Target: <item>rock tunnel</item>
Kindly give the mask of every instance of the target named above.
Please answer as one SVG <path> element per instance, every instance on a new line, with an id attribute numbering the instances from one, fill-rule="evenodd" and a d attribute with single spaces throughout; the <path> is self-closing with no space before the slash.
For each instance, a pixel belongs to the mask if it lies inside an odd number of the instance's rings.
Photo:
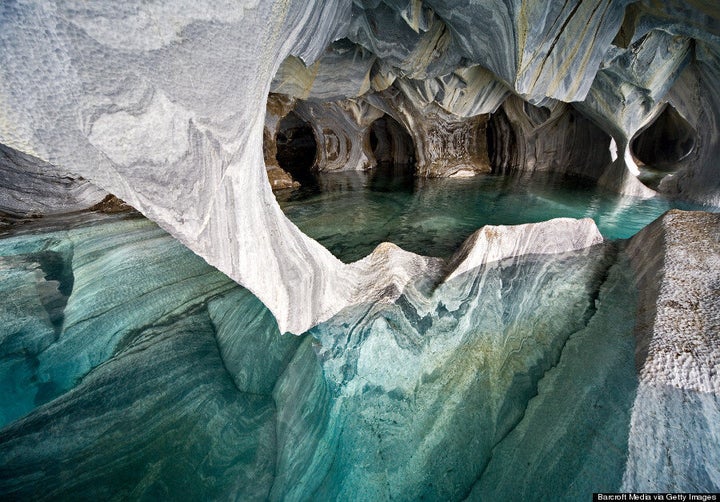
<path id="1" fill-rule="evenodd" d="M 644 165 L 656 170 L 674 171 L 678 169 L 680 162 L 691 154 L 697 141 L 697 132 L 675 109 L 672 105 L 667 105 L 657 117 L 645 128 L 637 133 L 631 143 L 631 149 L 634 156 Z"/>
<path id="2" fill-rule="evenodd" d="M 400 165 L 409 165 L 413 164 L 415 156 L 412 138 L 397 121 L 387 115 L 385 115 L 372 122 L 368 129 L 368 136 L 364 140 L 369 142 L 369 149 L 372 153 L 377 163 L 381 164 Z"/>
<path id="3" fill-rule="evenodd" d="M 317 142 L 311 125 L 304 121 L 295 112 L 291 112 L 279 122 L 276 138 L 277 150 L 276 159 L 280 167 L 291 174 L 294 179 L 305 181 L 311 179 L 311 172 L 315 166 L 317 154 Z"/>

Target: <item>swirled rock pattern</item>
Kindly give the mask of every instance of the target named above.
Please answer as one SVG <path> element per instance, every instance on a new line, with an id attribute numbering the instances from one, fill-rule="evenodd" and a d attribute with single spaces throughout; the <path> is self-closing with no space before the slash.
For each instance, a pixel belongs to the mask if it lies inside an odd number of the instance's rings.
<path id="1" fill-rule="evenodd" d="M 41 160 L 0 144 L 0 211 L 14 216 L 39 216 L 47 214 L 59 214 L 87 209 L 103 200 L 108 194 L 82 178 L 74 177 Z"/>
<path id="2" fill-rule="evenodd" d="M 555 122 L 557 139 L 565 132 L 577 146 L 600 136 L 569 122 L 578 114 L 595 122 L 613 141 L 607 147 L 612 160 L 604 167 L 578 165 L 569 171 L 596 178 L 600 184 L 630 194 L 651 197 L 655 192 L 639 182 L 629 147 L 632 137 L 670 102 L 698 133 L 696 145 L 679 170 L 663 179 L 657 189 L 670 196 L 708 204 L 718 203 L 717 128 L 718 10 L 709 5 L 677 2 L 573 1 L 563 3 L 499 1 L 481 5 L 473 2 L 372 0 L 246 2 L 237 8 L 218 2 L 203 11 L 183 0 L 168 0 L 154 4 L 7 2 L 0 8 L 1 144 L 39 160 L 48 172 L 54 167 L 112 193 L 146 215 L 216 267 L 254 292 L 273 311 L 283 331 L 301 332 L 367 295 L 376 297 L 388 281 L 385 270 L 356 274 L 299 231 L 282 216 L 268 185 L 262 145 L 266 102 L 269 90 L 325 106 L 322 102 L 358 98 L 394 117 L 414 137 L 419 176 L 459 176 L 491 170 L 483 129 L 489 117 L 511 93 L 535 106 L 555 109 L 559 101 L 575 103 L 567 120 Z M 337 126 L 334 152 L 353 169 L 373 165 L 364 160 L 358 130 Z M 538 158 L 547 147 L 532 130 L 523 159 Z M 380 93 L 403 97 L 404 107 L 379 106 Z M 270 177 L 286 185 L 292 182 L 271 168 Z M 514 142 L 524 144 L 526 130 L 520 127 Z M 377 278 L 369 282 L 355 278 L 370 273 Z M 546 143 L 566 147 L 558 139 Z"/>
<path id="3" fill-rule="evenodd" d="M 599 179 L 612 161 L 610 147 L 612 139 L 592 122 L 569 105 L 559 102 L 549 102 L 541 107 L 537 107 L 516 97 L 510 97 L 502 105 L 501 112 L 493 115 L 489 126 L 492 132 L 489 146 L 493 151 L 491 162 L 499 172 L 518 171 L 525 173 L 542 172 L 567 173 L 578 175 L 591 179 Z"/>
<path id="4" fill-rule="evenodd" d="M 320 171 L 366 170 L 375 166 L 376 160 L 370 148 L 369 133 L 369 128 L 372 123 L 383 115 L 383 112 L 363 101 L 343 100 L 322 103 L 308 102 L 300 102 L 295 109 L 296 113 L 310 123 L 321 143 L 318 148 L 318 155 L 315 168 Z"/>
<path id="5" fill-rule="evenodd" d="M 85 209 L 112 193 L 160 225 L 130 215 L 47 217 L 0 241 L 0 290 L 6 298 L 0 315 L 0 494 L 3 498 L 386 499 L 503 499 L 519 496 L 553 499 L 595 491 L 717 491 L 720 484 L 718 377 L 718 223 L 716 215 L 670 213 L 628 244 L 604 243 L 592 221 L 560 219 L 534 225 L 485 227 L 473 235 L 450 261 L 408 252 L 387 241 L 353 263 L 343 263 L 284 217 L 271 189 L 294 184 L 277 163 L 278 124 L 291 112 L 308 122 L 318 148 L 316 170 L 369 170 L 381 158 L 415 159 L 419 177 L 458 177 L 513 170 L 571 173 L 625 194 L 720 205 L 720 91 L 720 9 L 711 2 L 488 0 L 253 0 L 202 4 L 188 0 L 109 2 L 25 0 L 0 2 L 0 210 L 2 216 L 49 215 Z M 670 106 L 685 123 L 683 155 L 652 189 L 642 183 L 633 144 Z M 393 146 L 401 127 L 411 139 Z"/>
<path id="6" fill-rule="evenodd" d="M 86 215 L 37 221 L 0 240 L 0 288 L 19 301 L 1 307 L 0 368 L 3 386 L 0 402 L 0 497 L 44 499 L 96 497 L 225 498 L 287 500 L 351 498 L 369 500 L 410 499 L 481 500 L 513 497 L 574 500 L 595 491 L 642 490 L 716 490 L 718 391 L 717 364 L 717 215 L 672 211 L 639 234 L 627 245 L 603 242 L 592 220 L 561 219 L 520 226 L 487 226 L 475 233 L 447 263 L 403 251 L 392 244 L 382 244 L 361 267 L 385 267 L 396 275 L 383 296 L 353 305 L 302 337 L 282 336 L 272 315 L 260 301 L 199 259 L 150 222 L 131 215 Z M 64 378 L 47 381 L 44 375 L 61 370 Z"/>

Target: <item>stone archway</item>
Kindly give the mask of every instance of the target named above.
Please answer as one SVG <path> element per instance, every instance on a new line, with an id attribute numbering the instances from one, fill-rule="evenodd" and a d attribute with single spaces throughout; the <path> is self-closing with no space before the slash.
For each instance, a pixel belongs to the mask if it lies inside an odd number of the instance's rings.
<path id="1" fill-rule="evenodd" d="M 633 159 L 640 169 L 639 179 L 650 188 L 657 189 L 661 181 L 668 175 L 677 172 L 683 165 L 682 161 L 692 154 L 697 142 L 697 132 L 687 121 L 672 105 L 668 104 L 656 118 L 647 126 L 639 131 L 630 142 L 630 149 Z"/>
<path id="2" fill-rule="evenodd" d="M 394 119 L 386 114 L 373 122 L 369 127 L 366 137 L 366 141 L 368 142 L 367 149 L 372 152 L 378 164 L 403 165 L 407 166 L 415 164 L 415 148 L 413 140 L 409 133 Z"/>
<path id="3" fill-rule="evenodd" d="M 672 105 L 667 105 L 654 121 L 635 136 L 631 142 L 631 151 L 634 157 L 643 164 L 658 170 L 673 171 L 678 162 L 690 155 L 695 147 L 697 133 L 694 129 L 675 109 Z"/>
<path id="4" fill-rule="evenodd" d="M 280 167 L 291 174 L 293 178 L 303 184 L 312 179 L 312 171 L 316 164 L 317 154 L 317 142 L 311 125 L 298 116 L 295 112 L 291 111 L 279 122 L 276 137 L 277 152 L 275 157 Z"/>

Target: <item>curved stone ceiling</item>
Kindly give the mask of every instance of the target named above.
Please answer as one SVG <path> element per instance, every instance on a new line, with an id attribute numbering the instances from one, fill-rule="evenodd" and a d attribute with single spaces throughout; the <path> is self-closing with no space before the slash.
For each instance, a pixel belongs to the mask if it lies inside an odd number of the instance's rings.
<path id="1" fill-rule="evenodd" d="M 522 132 L 523 151 L 533 152 L 544 140 L 565 148 L 567 140 L 556 124 L 583 119 L 601 132 L 574 132 L 572 142 L 605 137 L 609 142 L 595 147 L 613 156 L 589 173 L 602 184 L 628 194 L 649 196 L 655 193 L 640 183 L 629 147 L 632 138 L 656 119 L 668 103 L 698 132 L 694 149 L 658 187 L 663 193 L 701 203 L 720 204 L 720 181 L 714 160 L 720 155 L 718 127 L 720 60 L 720 9 L 712 2 L 635 2 L 602 0 L 561 2 L 499 0 L 483 3 L 442 0 L 367 0 L 211 2 L 201 7 L 189 0 L 146 2 L 27 1 L 0 4 L 0 144 L 63 173 L 72 173 L 123 199 L 155 221 L 199 255 L 256 294 L 276 316 L 281 330 L 299 333 L 353 303 L 397 296 L 416 271 L 433 265 L 427 260 L 385 244 L 364 260 L 346 266 L 284 217 L 272 194 L 263 162 L 263 131 L 267 98 L 270 90 L 316 103 L 358 97 L 407 125 L 430 110 L 445 123 L 492 112 L 502 105 L 506 124 Z"/>

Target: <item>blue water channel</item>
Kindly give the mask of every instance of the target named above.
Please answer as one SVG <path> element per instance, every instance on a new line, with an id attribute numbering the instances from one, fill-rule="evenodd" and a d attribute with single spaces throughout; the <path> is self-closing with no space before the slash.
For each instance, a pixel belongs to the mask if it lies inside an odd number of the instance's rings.
<path id="1" fill-rule="evenodd" d="M 605 239 L 627 239 L 670 208 L 714 210 L 666 199 L 660 196 L 650 199 L 622 196 L 577 178 L 539 173 L 531 176 L 483 175 L 462 179 L 415 179 L 410 171 L 398 167 L 380 169 L 367 173 L 353 172 L 316 175 L 314 182 L 296 190 L 279 192 L 277 197 L 285 213 L 303 232 L 317 240 L 343 261 L 349 262 L 362 258 L 381 242 L 392 242 L 409 251 L 428 256 L 449 257 L 472 232 L 485 225 L 510 225 L 539 222 L 558 217 L 593 218 Z"/>

